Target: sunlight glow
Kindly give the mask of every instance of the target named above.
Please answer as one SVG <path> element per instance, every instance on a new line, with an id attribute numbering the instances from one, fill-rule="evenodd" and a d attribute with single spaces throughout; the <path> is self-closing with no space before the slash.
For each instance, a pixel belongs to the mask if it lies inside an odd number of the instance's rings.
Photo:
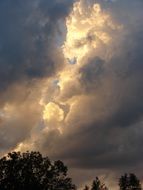
<path id="1" fill-rule="evenodd" d="M 102 10 L 100 5 L 98 4 L 94 4 L 93 6 L 85 7 L 85 5 L 81 2 L 83 1 L 79 1 L 74 4 L 73 10 L 69 16 L 66 21 L 67 31 L 66 41 L 65 42 L 62 48 L 64 53 L 65 57 L 70 59 L 77 58 L 78 63 L 91 49 L 96 49 L 99 43 L 107 44 L 111 42 L 111 37 L 106 31 L 108 28 L 113 29 L 116 27 L 113 23 L 111 18 L 110 15 Z"/>
<path id="2" fill-rule="evenodd" d="M 49 122 L 54 121 L 60 122 L 61 121 L 64 119 L 64 111 L 56 104 L 52 102 L 48 103 L 45 107 L 45 108 L 43 112 L 43 119 Z"/>
<path id="3" fill-rule="evenodd" d="M 95 4 L 86 6 L 84 0 L 79 1 L 74 3 L 73 9 L 69 15 L 66 19 L 66 24 L 67 32 L 65 42 L 63 42 L 62 49 L 65 60 L 65 64 L 63 68 L 56 76 L 56 80 L 52 79 L 52 81 L 56 81 L 55 85 L 54 86 L 55 92 L 49 88 L 48 95 L 49 99 L 45 98 L 46 94 L 42 96 L 44 98 L 40 101 L 44 107 L 43 115 L 43 119 L 48 125 L 48 129 L 56 128 L 61 128 L 61 121 L 63 125 L 64 125 L 70 117 L 71 112 L 70 111 L 73 106 L 75 102 L 79 101 L 78 96 L 79 90 L 81 85 L 79 81 L 80 75 L 80 69 L 83 65 L 85 56 L 88 60 L 88 57 L 92 56 L 91 54 L 95 54 L 93 56 L 100 55 L 97 53 L 101 52 L 104 54 L 103 49 L 109 47 L 111 44 L 113 36 L 112 35 L 113 31 L 117 31 L 120 27 L 120 26 L 114 23 L 110 14 L 103 9 L 99 4 Z M 68 111 L 66 111 L 62 108 L 61 104 L 68 105 Z M 42 101 L 46 99 L 46 102 Z M 66 117 L 64 116 L 66 112 Z"/>

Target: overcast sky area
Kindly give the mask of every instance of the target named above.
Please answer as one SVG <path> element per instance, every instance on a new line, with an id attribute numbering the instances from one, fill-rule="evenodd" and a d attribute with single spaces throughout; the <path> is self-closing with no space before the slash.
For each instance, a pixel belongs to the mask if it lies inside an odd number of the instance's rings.
<path id="1" fill-rule="evenodd" d="M 69 168 L 69 172 L 75 182 L 79 188 L 93 180 L 96 175 L 100 176 L 112 190 L 116 189 L 117 182 L 120 175 L 126 172 L 135 172 L 139 178 L 143 181 L 143 109 L 143 0 L 54 0 L 50 1 L 46 0 L 1 0 L 0 5 L 0 120 L 0 155 L 2 156 L 10 151 L 20 151 L 33 150 L 40 151 L 43 155 L 47 155 L 53 160 L 61 159 Z"/>

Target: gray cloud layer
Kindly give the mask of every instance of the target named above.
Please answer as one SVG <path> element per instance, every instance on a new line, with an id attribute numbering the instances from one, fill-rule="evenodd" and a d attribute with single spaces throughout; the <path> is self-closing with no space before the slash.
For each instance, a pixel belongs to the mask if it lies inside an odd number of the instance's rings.
<path id="1" fill-rule="evenodd" d="M 54 39 L 58 30 L 58 21 L 66 16 L 69 10 L 69 6 L 71 5 L 72 1 L 67 2 L 65 1 L 50 1 L 52 2 L 42 0 L 40 1 L 17 1 L 12 2 L 8 0 L 0 2 L 0 27 L 1 25 L 0 37 L 0 89 L 3 90 L 9 85 L 18 81 L 23 80 L 39 78 L 46 76 L 51 76 L 62 63 L 62 58 L 57 50 L 55 39 Z M 56 61 L 55 56 L 58 57 L 58 61 Z"/>

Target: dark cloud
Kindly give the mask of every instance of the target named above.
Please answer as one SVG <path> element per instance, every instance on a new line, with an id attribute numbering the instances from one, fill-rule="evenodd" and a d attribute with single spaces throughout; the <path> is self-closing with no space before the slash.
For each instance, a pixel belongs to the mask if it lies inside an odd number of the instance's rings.
<path id="1" fill-rule="evenodd" d="M 95 90 L 96 87 L 100 85 L 99 82 L 101 78 L 104 74 L 104 65 L 105 61 L 103 60 L 101 59 L 103 58 L 97 57 L 93 57 L 95 58 L 91 58 L 91 60 L 88 60 L 88 64 L 84 65 L 80 70 L 79 72 L 81 75 L 80 79 L 81 85 L 85 87 L 85 91 L 90 92 L 88 91 Z"/>
<path id="2" fill-rule="evenodd" d="M 12 3 L 10 0 L 0 1 L 0 25 L 1 29 L 0 34 L 0 89 L 2 90 L 14 82 L 18 82 L 22 80 L 29 80 L 37 78 L 47 77 L 52 75 L 61 65 L 63 61 L 62 57 L 57 47 L 55 40 L 57 34 L 59 29 L 58 22 L 60 19 L 64 19 L 68 12 L 70 8 L 72 1 L 67 2 L 65 1 L 51 1 L 51 2 L 43 0 L 41 1 L 36 0 L 26 1 L 25 2 L 16 0 Z"/>
<path id="3" fill-rule="evenodd" d="M 43 14 L 48 16 L 51 18 L 49 19 L 54 19 L 51 21 L 54 21 L 58 19 L 63 18 L 66 16 L 67 16 L 74 1 L 75 0 L 70 0 L 68 1 L 64 0 L 58 1 L 60 0 L 55 0 L 50 2 L 43 0 L 41 0 L 39 4 L 39 7 L 43 10 Z M 54 22 L 53 24 L 55 24 Z"/>

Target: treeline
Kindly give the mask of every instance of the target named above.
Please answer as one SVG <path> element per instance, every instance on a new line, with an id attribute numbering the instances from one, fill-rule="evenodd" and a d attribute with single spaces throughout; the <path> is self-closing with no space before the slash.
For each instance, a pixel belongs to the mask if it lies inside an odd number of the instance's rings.
<path id="1" fill-rule="evenodd" d="M 72 183 L 72 179 L 68 177 L 67 172 L 68 170 L 66 166 L 60 160 L 52 162 L 50 161 L 48 157 L 44 157 L 38 152 L 27 152 L 23 153 L 19 152 L 12 152 L 5 156 L 0 159 L 0 190 L 77 190 L 77 187 Z M 124 174 L 119 180 L 119 190 L 141 190 L 141 184 L 139 180 L 136 176 L 135 174 Z M 103 184 L 97 176 L 91 185 L 91 187 L 87 186 L 85 186 L 83 190 L 108 190 L 108 188 L 104 183 Z"/>
<path id="2" fill-rule="evenodd" d="M 131 173 L 129 174 L 124 174 L 124 175 L 120 177 L 119 181 L 118 185 L 119 183 L 119 190 L 140 190 L 142 189 L 141 186 L 140 180 L 137 178 L 135 174 Z M 97 176 L 96 178 L 93 182 L 91 186 L 92 187 L 90 187 L 86 185 L 84 189 L 82 190 L 109 190 L 107 186 L 104 183 L 103 184 Z"/>

